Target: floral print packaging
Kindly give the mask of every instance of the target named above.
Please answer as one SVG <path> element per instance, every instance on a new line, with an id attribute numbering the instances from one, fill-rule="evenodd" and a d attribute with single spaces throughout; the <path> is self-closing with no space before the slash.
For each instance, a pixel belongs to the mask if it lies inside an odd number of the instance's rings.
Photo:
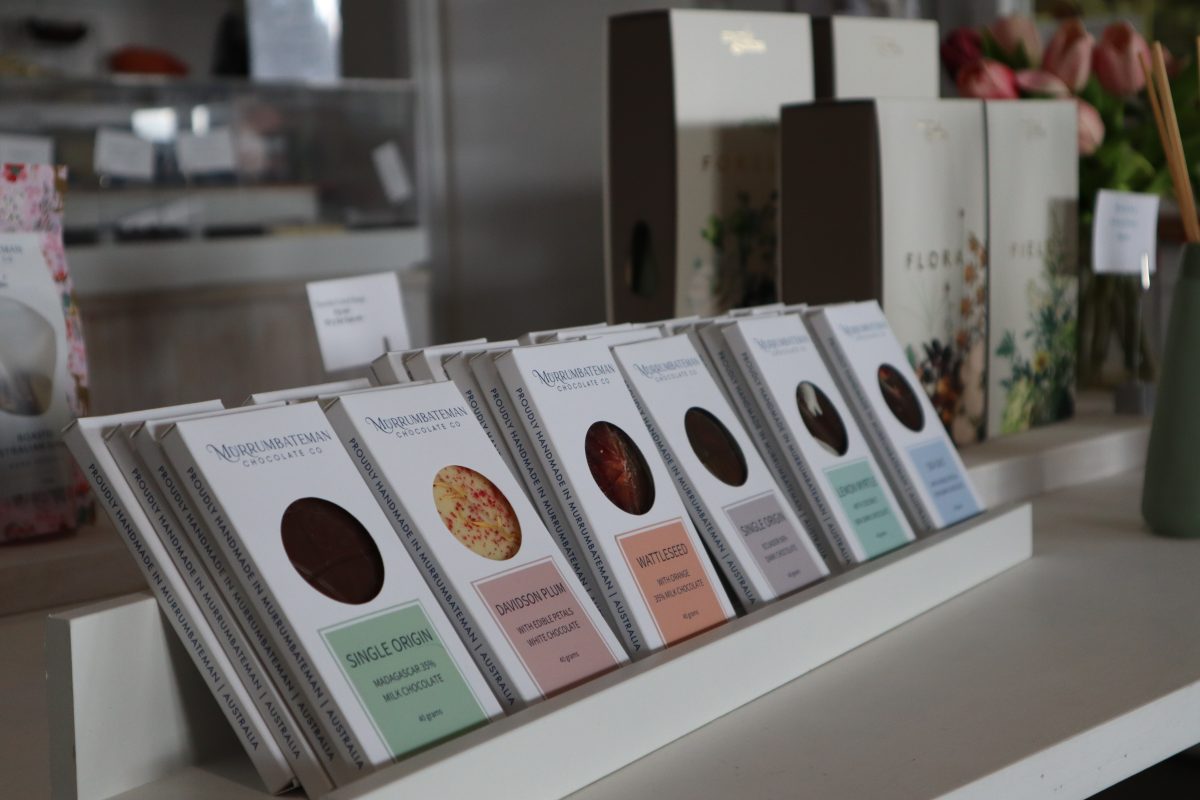
<path id="1" fill-rule="evenodd" d="M 88 403 L 88 370 L 79 310 L 75 302 L 62 239 L 63 188 L 67 174 L 64 166 L 5 164 L 0 175 L 0 543 L 71 531 L 93 518 L 94 508 L 86 481 L 60 441 L 60 432 L 73 418 L 86 415 Z"/>
<path id="2" fill-rule="evenodd" d="M 987 186 L 983 107 L 979 100 L 881 99 L 785 107 L 783 111 L 781 160 L 782 300 L 813 305 L 877 299 L 941 421 L 957 446 L 981 441 L 987 431 L 988 288 L 995 271 L 988 265 Z"/>
<path id="3" fill-rule="evenodd" d="M 988 340 L 989 367 L 987 409 L 988 437 L 1019 432 L 1034 426 L 1064 419 L 1073 415 L 1077 340 L 1078 276 L 1077 266 L 1078 168 L 1075 102 L 1046 100 L 1015 103 L 985 102 L 989 171 L 989 224 L 991 251 Z"/>

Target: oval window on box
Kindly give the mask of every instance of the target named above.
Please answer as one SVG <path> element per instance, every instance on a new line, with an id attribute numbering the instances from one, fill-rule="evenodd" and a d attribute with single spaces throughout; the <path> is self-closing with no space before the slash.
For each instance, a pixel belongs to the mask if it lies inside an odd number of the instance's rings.
<path id="1" fill-rule="evenodd" d="M 746 481 L 749 474 L 743 452 L 727 427 L 711 413 L 699 407 L 691 407 L 685 414 L 684 420 L 686 435 L 695 455 L 712 475 L 724 483 L 733 486 L 742 486 Z"/>
<path id="2" fill-rule="evenodd" d="M 593 424 L 586 433 L 584 446 L 586 459 L 593 478 L 600 489 L 611 502 L 625 512 L 636 515 L 646 514 L 653 505 L 655 496 L 653 479 L 645 459 L 638 447 L 620 427 L 605 421 L 598 421 Z"/>
<path id="3" fill-rule="evenodd" d="M 907 428 L 915 432 L 922 431 L 924 424 L 924 414 L 920 403 L 910 383 L 901 371 L 889 364 L 883 363 L 877 370 L 878 382 L 884 401 L 897 420 Z"/>
<path id="4" fill-rule="evenodd" d="M 505 495 L 484 475 L 467 467 L 451 465 L 442 468 L 435 476 L 433 483 L 433 500 L 442 522 L 453 536 L 465 547 L 480 556 L 499 561 L 510 559 L 518 552 L 522 539 L 521 528 L 513 507 Z"/>
<path id="5" fill-rule="evenodd" d="M 796 391 L 796 399 L 804 425 L 816 441 L 825 449 L 835 455 L 844 455 L 848 448 L 848 437 L 846 428 L 840 415 L 828 397 L 820 388 L 810 382 L 804 381 L 799 384 Z"/>
<path id="6" fill-rule="evenodd" d="M 356 605 L 368 602 L 378 595 L 383 586 L 384 568 L 380 553 L 369 532 L 352 514 L 333 502 L 316 497 L 305 497 L 292 502 L 284 512 L 281 521 L 282 540 L 285 552 L 293 567 L 310 586 L 333 600 Z"/>

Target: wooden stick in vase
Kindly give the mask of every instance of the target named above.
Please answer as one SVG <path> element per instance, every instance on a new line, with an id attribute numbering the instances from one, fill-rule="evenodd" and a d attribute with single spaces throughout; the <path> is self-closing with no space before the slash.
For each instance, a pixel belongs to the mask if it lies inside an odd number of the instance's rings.
<path id="1" fill-rule="evenodd" d="M 1166 123 L 1163 116 L 1162 106 L 1155 85 L 1156 76 L 1150 62 L 1151 55 L 1147 54 L 1142 56 L 1140 60 L 1142 65 L 1146 82 L 1146 88 L 1160 141 L 1163 153 L 1171 179 L 1172 188 L 1175 194 L 1178 206 L 1182 208 L 1178 191 L 1179 184 L 1177 166 L 1173 156 L 1174 152 Z"/>
<path id="2" fill-rule="evenodd" d="M 1141 54 L 1140 61 L 1146 84 L 1146 90 L 1163 153 L 1167 158 L 1168 168 L 1172 178 L 1172 183 L 1174 187 L 1174 161 L 1167 155 L 1170 147 L 1160 104 L 1154 82 L 1151 65 L 1148 58 L 1145 54 Z"/>
<path id="3" fill-rule="evenodd" d="M 1187 239 L 1191 242 L 1200 242 L 1200 223 L 1197 219 L 1189 172 L 1185 158 L 1171 91 L 1166 71 L 1164 51 L 1160 42 L 1155 42 L 1153 49 L 1153 73 L 1156 80 L 1159 104 L 1164 122 L 1163 133 L 1167 143 L 1166 154 Z"/>
<path id="4" fill-rule="evenodd" d="M 1185 184 L 1179 174 L 1178 166 L 1173 156 L 1174 152 L 1164 118 L 1161 104 L 1155 85 L 1155 77 L 1148 56 L 1144 54 L 1140 57 L 1140 62 L 1146 82 L 1146 89 L 1160 142 L 1171 179 L 1172 187 L 1180 210 L 1181 218 L 1183 205 L 1179 188 Z M 1190 236 L 1185 222 L 1185 236 Z"/>

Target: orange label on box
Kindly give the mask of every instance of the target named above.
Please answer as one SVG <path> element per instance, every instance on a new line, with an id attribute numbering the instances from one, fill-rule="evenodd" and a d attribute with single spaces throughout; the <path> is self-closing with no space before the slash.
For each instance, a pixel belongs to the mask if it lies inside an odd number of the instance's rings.
<path id="1" fill-rule="evenodd" d="M 701 561 L 704 555 L 696 551 L 696 546 L 679 519 L 662 525 L 621 535 L 617 540 L 663 639 L 670 645 L 722 623 L 726 616 Z"/>

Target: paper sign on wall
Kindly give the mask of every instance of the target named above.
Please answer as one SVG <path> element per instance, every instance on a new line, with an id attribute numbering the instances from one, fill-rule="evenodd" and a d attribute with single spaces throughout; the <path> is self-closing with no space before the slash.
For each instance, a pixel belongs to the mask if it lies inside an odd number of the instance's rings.
<path id="1" fill-rule="evenodd" d="M 97 130 L 94 143 L 93 168 L 96 173 L 131 179 L 150 180 L 154 178 L 154 149 L 151 143 L 127 132 L 102 128 Z"/>
<path id="2" fill-rule="evenodd" d="M 53 164 L 53 140 L 47 137 L 11 134 L 0 134 L 0 163 L 27 164 Z"/>
<path id="3" fill-rule="evenodd" d="M 1097 273 L 1115 273 L 1140 274 L 1143 254 L 1148 256 L 1150 271 L 1155 270 L 1159 198 L 1155 195 L 1122 191 L 1100 190 L 1096 200 L 1093 229 L 1093 270 Z"/>
<path id="4" fill-rule="evenodd" d="M 196 175 L 212 173 L 226 173 L 235 171 L 236 161 L 233 137 L 229 128 L 217 128 L 203 134 L 180 132 L 177 137 L 175 145 L 176 156 L 181 172 L 190 175 Z"/>
<path id="5" fill-rule="evenodd" d="M 349 278 L 310 282 L 306 287 L 325 371 L 332 371 L 366 365 L 383 352 L 386 346 L 401 349 L 409 348 L 409 337 L 401 297 L 398 277 L 393 271 Z"/>
<path id="6" fill-rule="evenodd" d="M 389 201 L 393 203 L 402 203 L 412 195 L 412 187 L 410 179 L 398 146 L 395 142 L 387 142 L 375 148 L 372 152 L 372 156 L 376 172 Z"/>
<path id="7" fill-rule="evenodd" d="M 248 19 L 248 31 L 251 77 L 256 81 L 301 81 L 329 83 L 340 79 L 341 19 L 340 0 L 250 0 L 246 4 Z"/>

